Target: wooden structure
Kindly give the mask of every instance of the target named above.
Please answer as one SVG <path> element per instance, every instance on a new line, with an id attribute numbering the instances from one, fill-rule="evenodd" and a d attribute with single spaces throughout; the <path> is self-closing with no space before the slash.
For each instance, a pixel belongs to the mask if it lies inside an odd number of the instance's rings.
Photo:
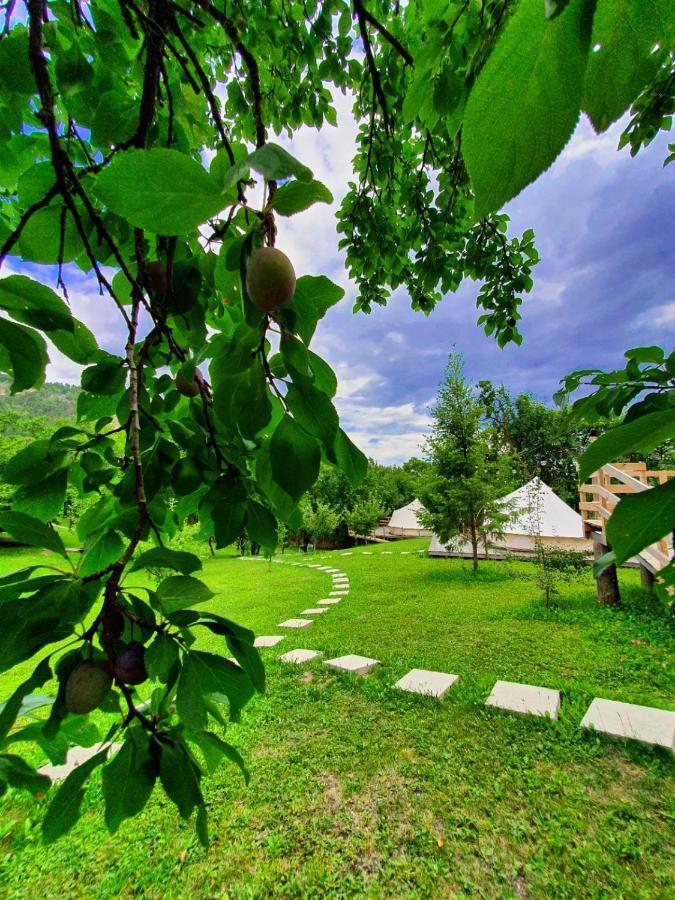
<path id="1" fill-rule="evenodd" d="M 658 484 L 663 484 L 671 478 L 675 478 L 675 470 L 648 470 L 645 462 L 608 464 L 597 471 L 580 488 L 580 508 L 586 534 L 594 539 L 595 554 L 596 560 L 611 549 L 606 538 L 606 524 L 622 495 L 644 491 Z M 644 549 L 637 559 L 640 566 L 643 584 L 651 585 L 656 574 L 669 563 L 673 556 L 672 539 L 664 539 Z M 620 600 L 615 566 L 610 566 L 598 580 L 598 593 L 600 601 L 612 605 Z"/>

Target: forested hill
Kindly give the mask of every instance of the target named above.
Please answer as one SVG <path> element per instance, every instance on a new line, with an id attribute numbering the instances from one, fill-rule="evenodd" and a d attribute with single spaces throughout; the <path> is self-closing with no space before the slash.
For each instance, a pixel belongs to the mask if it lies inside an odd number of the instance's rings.
<path id="1" fill-rule="evenodd" d="M 76 412 L 76 403 L 80 388 L 69 384 L 53 383 L 47 383 L 39 390 L 30 390 L 11 396 L 9 392 L 10 380 L 5 376 L 0 376 L 0 411 L 5 412 L 11 411 L 20 413 L 30 418 L 43 418 L 53 420 L 74 419 Z"/>

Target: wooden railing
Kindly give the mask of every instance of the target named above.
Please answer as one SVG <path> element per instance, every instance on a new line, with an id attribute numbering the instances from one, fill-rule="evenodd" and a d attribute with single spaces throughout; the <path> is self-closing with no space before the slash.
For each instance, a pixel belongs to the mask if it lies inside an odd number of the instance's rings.
<path id="1" fill-rule="evenodd" d="M 675 470 L 648 470 L 645 462 L 607 464 L 591 476 L 580 488 L 580 510 L 587 536 L 599 536 L 606 545 L 605 525 L 623 494 L 642 492 L 657 484 L 663 484 L 671 478 L 675 478 Z M 659 571 L 673 558 L 673 548 L 671 539 L 664 539 L 645 549 L 640 556 L 642 561 L 652 573 Z"/>

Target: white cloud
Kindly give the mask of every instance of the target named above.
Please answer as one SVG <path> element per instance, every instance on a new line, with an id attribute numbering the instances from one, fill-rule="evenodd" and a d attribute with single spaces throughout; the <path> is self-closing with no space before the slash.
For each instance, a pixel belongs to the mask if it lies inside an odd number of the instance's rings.
<path id="1" fill-rule="evenodd" d="M 607 131 L 600 135 L 596 134 L 589 120 L 583 115 L 572 137 L 555 165 L 556 174 L 560 175 L 573 161 L 586 157 L 591 158 L 600 165 L 609 165 L 617 161 L 617 149 L 620 136 L 626 125 L 626 118 L 615 123 Z"/>
<path id="2" fill-rule="evenodd" d="M 380 463 L 390 465 L 399 464 L 413 456 L 421 456 L 423 437 L 419 432 L 402 433 L 394 435 L 369 431 L 362 432 L 356 431 L 350 431 L 350 437 L 365 454 Z"/>
<path id="3" fill-rule="evenodd" d="M 637 320 L 636 325 L 647 328 L 675 328 L 675 299 L 650 308 L 641 314 Z"/>
<path id="4" fill-rule="evenodd" d="M 389 341 L 395 344 L 400 346 L 404 344 L 404 336 L 401 332 L 388 331 L 385 336 Z"/>

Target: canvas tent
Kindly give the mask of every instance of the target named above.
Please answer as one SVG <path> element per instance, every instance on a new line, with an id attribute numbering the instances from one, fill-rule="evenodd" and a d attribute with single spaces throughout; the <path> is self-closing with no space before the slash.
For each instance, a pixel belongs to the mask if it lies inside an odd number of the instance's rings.
<path id="1" fill-rule="evenodd" d="M 423 526 L 418 517 L 418 513 L 425 509 L 418 499 L 415 499 L 403 507 L 394 511 L 385 529 L 386 535 L 390 537 L 416 537 L 431 536 L 432 532 Z"/>
<path id="2" fill-rule="evenodd" d="M 582 517 L 562 500 L 551 488 L 538 478 L 502 498 L 503 505 L 510 511 L 510 516 L 504 527 L 503 537 L 496 536 L 491 540 L 488 555 L 497 558 L 512 553 L 526 555 L 533 553 L 535 536 L 540 535 L 543 544 L 558 548 L 574 550 L 591 554 L 593 550 L 593 542 L 585 537 Z M 428 551 L 431 556 L 471 556 L 471 545 L 462 538 L 455 539 L 446 547 L 434 534 Z"/>

